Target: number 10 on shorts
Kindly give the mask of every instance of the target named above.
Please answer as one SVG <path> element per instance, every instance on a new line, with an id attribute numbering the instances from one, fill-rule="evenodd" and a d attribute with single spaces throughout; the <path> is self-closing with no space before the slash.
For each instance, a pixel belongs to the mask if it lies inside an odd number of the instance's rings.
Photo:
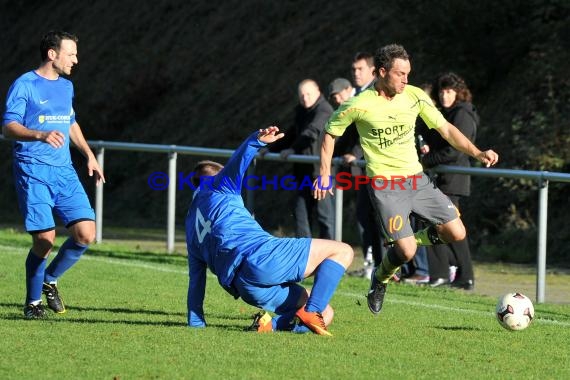
<path id="1" fill-rule="evenodd" d="M 391 235 L 395 232 L 400 231 L 403 227 L 403 220 L 402 216 L 398 214 L 398 215 L 389 218 L 389 231 Z"/>

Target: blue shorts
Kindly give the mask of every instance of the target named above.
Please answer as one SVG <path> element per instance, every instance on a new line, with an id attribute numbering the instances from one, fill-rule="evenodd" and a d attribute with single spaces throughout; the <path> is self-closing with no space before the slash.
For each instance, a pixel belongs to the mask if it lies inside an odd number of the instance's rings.
<path id="1" fill-rule="evenodd" d="M 305 289 L 297 283 L 303 280 L 308 261 L 312 238 L 275 238 L 264 244 L 259 249 L 245 258 L 234 278 L 233 285 L 238 291 L 242 299 L 248 304 L 281 314 L 296 310 L 298 301 Z"/>
<path id="2" fill-rule="evenodd" d="M 25 227 L 28 232 L 36 232 L 47 231 L 55 228 L 54 213 L 61 219 L 66 227 L 83 220 L 95 220 L 95 214 L 76 172 L 72 166 L 59 167 L 37 164 L 18 163 L 14 165 L 14 171 L 17 195 L 20 210 L 24 218 Z"/>

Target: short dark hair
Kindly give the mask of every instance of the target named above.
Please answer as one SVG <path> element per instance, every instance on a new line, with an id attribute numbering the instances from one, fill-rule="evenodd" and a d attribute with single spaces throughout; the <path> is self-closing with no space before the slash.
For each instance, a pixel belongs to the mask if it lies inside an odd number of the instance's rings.
<path id="1" fill-rule="evenodd" d="M 404 47 L 398 44 L 391 44 L 382 47 L 378 49 L 374 58 L 376 70 L 378 70 L 383 67 L 386 71 L 390 70 L 395 59 L 409 60 L 410 58 Z"/>
<path id="2" fill-rule="evenodd" d="M 352 61 L 352 63 L 354 63 L 361 60 L 365 60 L 366 61 L 368 66 L 373 68 L 375 64 L 374 60 L 374 56 L 370 53 L 361 51 L 356 53 Z"/>
<path id="3" fill-rule="evenodd" d="M 221 164 L 213 161 L 205 160 L 202 161 L 198 162 L 195 166 L 193 170 L 193 175 L 191 179 L 192 184 L 197 188 L 200 184 L 200 178 L 203 176 L 207 176 L 211 177 L 216 175 L 225 167 Z"/>
<path id="4" fill-rule="evenodd" d="M 59 53 L 61 46 L 62 40 L 71 40 L 77 43 L 78 41 L 78 37 L 70 33 L 62 31 L 48 31 L 43 37 L 40 43 L 40 50 L 41 58 L 42 62 L 47 60 L 48 51 L 52 49 Z"/>
<path id="5" fill-rule="evenodd" d="M 467 102 L 472 102 L 472 95 L 464 79 L 457 74 L 453 72 L 445 72 L 447 73 L 440 74 L 434 84 L 434 94 L 437 100 L 440 91 L 446 89 L 453 89 L 457 93 L 456 97 L 456 101 Z"/>

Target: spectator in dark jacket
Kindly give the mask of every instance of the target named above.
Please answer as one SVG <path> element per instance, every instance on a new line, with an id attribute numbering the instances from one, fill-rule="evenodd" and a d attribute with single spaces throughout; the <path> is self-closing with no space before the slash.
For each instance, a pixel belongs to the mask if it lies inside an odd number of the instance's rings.
<path id="1" fill-rule="evenodd" d="M 448 122 L 456 126 L 471 142 L 475 142 L 479 116 L 472 102 L 472 95 L 464 80 L 455 73 L 446 73 L 439 76 L 434 84 L 433 92 L 436 104 Z M 428 247 L 428 254 L 431 285 L 436 286 L 447 284 L 451 282 L 451 286 L 471 290 L 474 286 L 474 277 L 472 261 L 467 237 L 463 240 L 449 244 Z M 422 157 L 423 168 L 430 168 L 441 164 L 446 165 L 470 167 L 469 157 L 455 149 L 434 130 L 422 132 L 425 141 L 429 146 L 429 152 Z M 451 200 L 459 210 L 462 197 L 470 196 L 470 175 L 439 173 L 436 178 L 436 184 Z M 455 276 L 450 275 L 450 267 L 458 267 Z"/>
<path id="2" fill-rule="evenodd" d="M 313 79 L 305 79 L 298 84 L 299 105 L 295 109 L 295 120 L 293 125 L 286 131 L 285 136 L 270 147 L 270 151 L 275 152 L 280 151 L 281 156 L 285 158 L 292 154 L 319 156 L 320 152 L 321 135 L 326 123 L 333 112 L 333 108 L 321 93 L 318 85 Z M 312 215 L 315 208 L 319 229 L 319 238 L 328 239 L 334 239 L 334 201 L 331 197 L 327 202 L 319 202 L 313 198 L 311 186 L 319 173 L 319 163 L 312 164 L 294 163 L 293 170 L 297 186 L 297 191 L 293 208 L 296 225 L 296 237 L 312 237 L 311 227 L 313 219 Z"/>
<path id="3" fill-rule="evenodd" d="M 356 200 L 356 218 L 358 231 L 361 237 L 362 249 L 364 257 L 363 268 L 347 274 L 369 278 L 385 252 L 385 248 L 374 219 L 373 210 L 366 186 L 358 186 Z M 359 137 L 356 125 L 352 124 L 347 129 L 343 136 L 339 137 L 335 145 L 334 156 L 341 156 L 348 167 L 352 176 L 358 176 L 365 175 L 365 171 L 361 168 L 350 164 L 356 160 L 363 159 L 364 154 L 359 141 Z M 354 80 L 361 85 L 371 86 L 374 82 L 373 65 L 373 56 L 363 53 L 357 53 L 352 65 Z M 354 88 L 349 80 L 344 78 L 336 78 L 329 85 L 329 98 L 336 108 L 357 94 L 357 88 Z M 372 67 L 370 70 L 367 56 L 372 58 Z M 366 88 L 358 87 L 360 92 Z"/>

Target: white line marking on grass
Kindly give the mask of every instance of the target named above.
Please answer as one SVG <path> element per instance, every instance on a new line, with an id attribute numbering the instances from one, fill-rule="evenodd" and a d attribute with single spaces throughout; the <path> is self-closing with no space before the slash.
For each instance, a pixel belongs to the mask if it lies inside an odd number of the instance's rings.
<path id="1" fill-rule="evenodd" d="M 486 312 L 477 310 L 469 309 L 464 309 L 456 307 L 433 304 L 426 303 L 391 297 L 387 297 L 385 302 L 390 303 L 404 304 L 406 305 L 439 310 L 448 311 L 455 311 L 465 313 L 483 315 L 494 315 L 494 313 Z M 365 297 L 365 295 L 352 293 L 340 292 L 334 293 L 337 294 L 349 297 Z"/>
<path id="2" fill-rule="evenodd" d="M 163 267 L 156 265 L 148 264 L 139 262 L 134 259 L 119 259 L 115 258 L 92 256 L 86 253 L 80 260 L 94 261 L 101 262 L 109 264 L 140 268 L 149 269 L 162 272 L 183 274 L 184 275 L 188 275 L 188 270 L 179 270 L 168 268 Z M 0 245 L 0 249 L 10 250 L 5 253 L 13 254 L 18 254 L 27 253 L 28 249 L 17 248 Z M 162 265 L 168 265 L 167 263 Z"/>
<path id="3" fill-rule="evenodd" d="M 395 303 L 424 308 L 455 312 L 465 313 L 484 316 L 494 316 L 495 312 L 492 312 L 470 309 L 459 308 L 455 306 L 448 306 L 412 301 L 405 299 L 390 297 L 386 298 L 386 303 Z M 541 323 L 557 325 L 564 327 L 570 327 L 570 322 L 559 321 L 551 319 L 536 318 L 533 320 Z M 364 294 L 351 293 L 338 291 L 334 294 L 348 297 L 365 298 Z"/>
<path id="4" fill-rule="evenodd" d="M 115 265 L 146 269 L 169 273 L 174 273 L 184 275 L 188 275 L 188 271 L 175 269 L 164 267 L 165 264 L 149 264 L 138 262 L 133 259 L 120 259 L 104 257 L 91 256 L 87 254 L 82 257 L 82 260 L 95 261 Z M 452 306 L 448 306 L 412 301 L 406 299 L 391 297 L 386 298 L 386 303 L 393 303 L 402 304 L 424 308 L 441 310 L 446 311 L 472 314 L 484 316 L 494 315 L 494 313 L 477 310 L 460 308 Z M 570 327 L 570 323 L 551 319 L 536 318 L 535 321 L 540 323 L 556 325 L 564 327 Z M 0 249 L 6 250 L 8 254 L 18 254 L 27 253 L 28 249 L 10 247 L 4 245 L 0 245 Z M 335 295 L 346 297 L 366 298 L 364 292 L 361 294 L 357 293 L 337 291 Z M 217 278 L 209 270 L 207 276 L 211 278 Z"/>
<path id="5" fill-rule="evenodd" d="M 93 261 L 101 262 L 116 265 L 120 265 L 124 266 L 148 269 L 162 272 L 173 273 L 188 275 L 188 270 L 180 270 L 163 267 L 157 265 L 142 263 L 133 260 L 125 259 L 116 259 L 103 257 L 99 257 L 86 255 L 82 259 Z M 207 274 L 215 277 L 213 274 L 209 273 Z M 166 263 L 161 265 L 167 265 Z"/>

